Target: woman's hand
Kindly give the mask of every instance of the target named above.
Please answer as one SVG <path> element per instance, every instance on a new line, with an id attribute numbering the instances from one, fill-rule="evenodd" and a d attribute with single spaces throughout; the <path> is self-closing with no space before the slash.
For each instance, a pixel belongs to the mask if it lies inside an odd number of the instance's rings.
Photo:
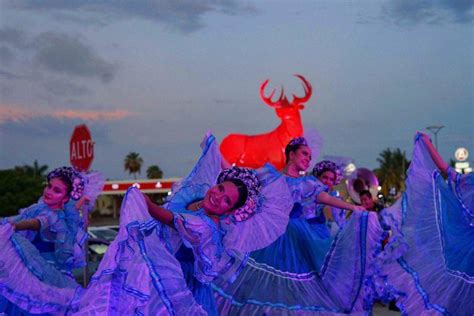
<path id="1" fill-rule="evenodd" d="M 208 138 L 212 135 L 212 131 L 211 130 L 207 130 L 203 138 L 203 139 L 200 144 L 200 148 L 204 150 L 204 149 L 206 146 Z"/>
<path id="2" fill-rule="evenodd" d="M 426 144 L 431 143 L 431 139 L 430 136 L 425 133 L 421 131 L 417 131 L 415 137 L 415 139 L 420 139 Z"/>
<path id="3" fill-rule="evenodd" d="M 80 198 L 80 200 L 76 203 L 76 207 L 79 211 L 85 205 L 88 209 L 90 202 L 90 198 L 84 195 Z"/>

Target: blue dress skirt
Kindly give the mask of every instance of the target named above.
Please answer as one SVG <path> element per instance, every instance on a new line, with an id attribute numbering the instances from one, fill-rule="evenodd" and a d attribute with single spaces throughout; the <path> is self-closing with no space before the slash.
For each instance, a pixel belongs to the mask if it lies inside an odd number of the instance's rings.
<path id="1" fill-rule="evenodd" d="M 370 305 L 365 303 L 368 295 L 365 279 L 372 274 L 372 263 L 383 236 L 383 232 L 378 222 L 376 214 L 364 212 L 355 213 L 340 231 L 336 235 L 331 237 L 325 222 L 317 216 L 311 220 L 307 220 L 309 214 L 314 214 L 315 201 L 318 194 L 326 189 L 315 177 L 304 177 L 300 178 L 286 178 L 294 203 L 287 231 L 268 247 L 251 253 L 248 257 L 243 256 L 239 258 L 245 263 L 240 273 L 234 279 L 223 282 L 214 282 L 213 287 L 216 294 L 219 313 L 225 315 L 309 315 L 317 314 L 326 315 L 369 313 Z"/>
<path id="2" fill-rule="evenodd" d="M 403 314 L 414 315 L 474 315 L 474 198 L 474 174 L 464 175 L 457 174 L 446 181 L 438 172 L 424 143 L 417 139 L 406 183 L 406 191 L 401 200 L 392 207 L 382 212 L 384 219 L 392 228 L 393 234 L 388 245 L 379 256 L 377 278 L 373 278 L 373 286 L 380 299 L 395 299 Z"/>

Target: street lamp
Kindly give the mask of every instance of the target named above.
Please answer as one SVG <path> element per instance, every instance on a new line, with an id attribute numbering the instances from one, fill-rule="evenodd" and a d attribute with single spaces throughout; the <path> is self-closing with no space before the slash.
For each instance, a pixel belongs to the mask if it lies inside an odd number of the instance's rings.
<path id="1" fill-rule="evenodd" d="M 438 150 L 438 146 L 437 137 L 438 132 L 443 128 L 444 128 L 444 125 L 432 125 L 425 128 L 434 134 L 435 142 L 435 146 L 436 150 Z"/>

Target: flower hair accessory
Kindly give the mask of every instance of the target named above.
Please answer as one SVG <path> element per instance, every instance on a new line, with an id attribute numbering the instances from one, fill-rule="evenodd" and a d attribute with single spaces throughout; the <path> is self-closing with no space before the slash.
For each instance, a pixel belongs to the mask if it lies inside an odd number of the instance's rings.
<path id="1" fill-rule="evenodd" d="M 237 179 L 243 182 L 247 188 L 248 194 L 247 199 L 243 206 L 234 211 L 232 216 L 235 221 L 240 222 L 246 220 L 255 214 L 258 204 L 258 199 L 261 185 L 256 173 L 254 170 L 246 168 L 232 167 L 221 172 L 218 177 L 217 182 L 219 184 L 223 182 L 227 181 L 231 179 Z"/>
<path id="2" fill-rule="evenodd" d="M 308 146 L 308 144 L 307 140 L 303 137 L 299 137 L 292 139 L 288 144 L 287 146 L 292 146 L 301 145 Z"/>
<path id="3" fill-rule="evenodd" d="M 336 177 L 335 181 L 335 185 L 339 184 L 342 179 L 342 171 L 340 167 L 335 163 L 332 161 L 326 160 L 324 160 L 319 162 L 314 166 L 313 171 L 313 175 L 316 177 L 320 176 L 324 171 L 328 170 L 332 171 L 335 175 Z"/>
<path id="4" fill-rule="evenodd" d="M 85 187 L 86 181 L 84 177 L 77 171 L 71 167 L 59 167 L 50 172 L 47 176 L 48 182 L 52 179 L 58 177 L 64 177 L 70 180 L 72 188 L 70 195 L 71 199 L 77 200 L 83 195 Z"/>

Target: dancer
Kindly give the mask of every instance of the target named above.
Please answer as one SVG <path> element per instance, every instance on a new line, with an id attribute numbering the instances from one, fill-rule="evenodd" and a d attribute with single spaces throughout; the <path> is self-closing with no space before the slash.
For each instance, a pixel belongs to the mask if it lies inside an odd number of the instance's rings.
<path id="1" fill-rule="evenodd" d="M 328 187 L 313 176 L 300 176 L 308 169 L 311 159 L 311 150 L 305 138 L 296 138 L 289 143 L 285 149 L 286 157 L 286 165 L 282 171 L 284 177 L 292 194 L 293 206 L 290 223 L 286 234 L 282 236 L 273 244 L 269 247 L 252 254 L 255 261 L 267 264 L 274 268 L 283 271 L 299 273 L 314 271 L 322 264 L 324 249 L 316 249 L 307 243 L 315 239 L 326 239 L 330 237 L 324 216 L 320 212 L 319 205 L 326 205 L 358 211 L 363 210 L 361 207 L 347 203 L 331 196 L 326 192 Z M 275 177 L 280 174 L 274 169 Z M 330 241 L 324 244 L 330 245 Z"/>
<path id="2" fill-rule="evenodd" d="M 326 187 L 313 176 L 300 176 L 309 167 L 311 152 L 304 138 L 296 138 L 286 148 L 287 163 L 281 174 L 270 166 L 274 173 L 285 179 L 292 195 L 293 208 L 286 232 L 269 247 L 252 253 L 246 265 L 233 282 L 222 282 L 216 281 L 212 284 L 216 294 L 219 311 L 221 315 L 274 314 L 301 314 L 317 312 L 338 313 L 348 313 L 364 310 L 362 287 L 365 277 L 366 265 L 372 256 L 380 240 L 381 232 L 376 216 L 362 211 L 361 207 L 351 205 L 332 197 L 324 191 Z M 329 237 L 326 231 L 315 229 L 305 218 L 315 214 L 316 202 L 352 210 L 354 214 L 346 226 L 334 237 Z"/>
<path id="3" fill-rule="evenodd" d="M 80 290 L 71 273 L 72 269 L 85 265 L 83 247 L 87 236 L 80 210 L 85 203 L 92 203 L 103 188 L 103 180 L 100 173 L 82 174 L 69 167 L 62 167 L 54 170 L 47 175 L 48 182 L 44 189 L 42 197 L 39 202 L 21 210 L 19 215 L 2 219 L 0 223 L 0 247 L 2 251 L 0 255 L 0 311 L 10 315 L 25 315 L 29 313 L 53 313 L 64 314 L 74 296 L 78 294 Z"/>
<path id="4" fill-rule="evenodd" d="M 386 300 L 397 299 L 397 305 L 403 313 L 411 315 L 472 315 L 474 311 L 474 245 L 474 214 L 473 210 L 474 204 L 473 174 L 462 175 L 455 172 L 444 162 L 432 144 L 428 136 L 419 132 L 415 139 L 415 147 L 406 182 L 406 191 L 401 199 L 393 206 L 382 211 L 382 215 L 392 228 L 392 236 L 389 243 L 379 257 L 379 265 L 378 278 L 373 279 L 373 287 L 377 293 L 378 297 Z M 441 173 L 448 177 L 448 183 L 442 178 Z"/>
<path id="5" fill-rule="evenodd" d="M 197 281 L 204 286 L 217 279 L 225 280 L 238 273 L 241 263 L 239 258 L 248 252 L 265 247 L 285 231 L 291 203 L 289 193 L 285 182 L 262 169 L 258 171 L 234 167 L 221 172 L 221 157 L 214 137 L 210 136 L 206 140 L 202 155 L 194 169 L 174 190 L 170 200 L 163 206 L 156 205 L 134 188 L 129 190 L 122 204 L 120 229 L 117 238 L 109 247 L 85 294 L 74 303 L 73 310 L 79 315 L 89 315 L 95 313 L 106 315 L 122 314 L 127 315 L 198 315 L 217 314 L 211 291 L 201 291 L 198 296 L 188 288 L 180 263 L 174 255 L 182 244 L 191 249 L 194 257 L 193 274 Z"/>
<path id="6" fill-rule="evenodd" d="M 338 232 L 344 225 L 346 221 L 347 212 L 345 209 L 334 207 L 329 207 L 322 204 L 317 204 L 316 213 L 314 217 L 308 221 L 321 225 L 326 225 L 329 229 L 328 233 L 333 234 Z M 332 196 L 340 199 L 337 194 L 337 191 L 333 190 L 334 186 L 338 185 L 342 179 L 342 172 L 340 167 L 332 161 L 324 160 L 317 163 L 313 168 L 312 174 L 322 183 L 327 187 L 327 192 Z"/>

